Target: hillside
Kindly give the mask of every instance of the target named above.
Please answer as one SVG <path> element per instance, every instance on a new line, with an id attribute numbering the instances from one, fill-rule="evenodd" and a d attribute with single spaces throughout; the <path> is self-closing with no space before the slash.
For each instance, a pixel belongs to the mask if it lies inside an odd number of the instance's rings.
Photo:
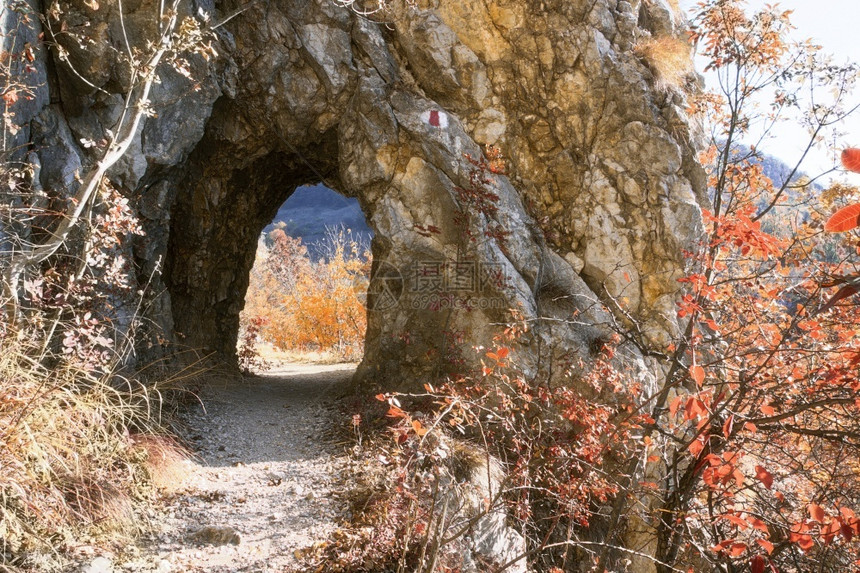
<path id="1" fill-rule="evenodd" d="M 283 223 L 285 232 L 295 238 L 301 238 L 311 257 L 316 260 L 324 255 L 326 238 L 328 230 L 344 229 L 348 230 L 363 243 L 368 244 L 374 234 L 368 225 L 357 199 L 346 197 L 322 184 L 299 187 L 283 204 L 272 222 L 264 228 L 264 233 L 268 233 L 276 227 L 279 223 Z"/>

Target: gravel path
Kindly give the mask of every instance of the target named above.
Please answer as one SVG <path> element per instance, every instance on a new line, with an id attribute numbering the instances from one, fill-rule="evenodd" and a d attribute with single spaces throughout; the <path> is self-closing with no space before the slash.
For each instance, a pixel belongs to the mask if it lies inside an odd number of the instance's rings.
<path id="1" fill-rule="evenodd" d="M 295 551 L 324 540 L 336 527 L 345 511 L 332 496 L 337 478 L 346 466 L 346 456 L 323 438 L 336 413 L 326 404 L 346 386 L 354 370 L 354 365 L 289 365 L 234 385 L 207 388 L 201 395 L 202 406 L 195 407 L 186 417 L 190 440 L 202 460 L 188 463 L 187 477 L 164 508 L 153 515 L 156 532 L 143 547 L 117 570 L 160 573 L 185 572 L 229 573 L 238 572 L 280 572 L 296 564 Z"/>

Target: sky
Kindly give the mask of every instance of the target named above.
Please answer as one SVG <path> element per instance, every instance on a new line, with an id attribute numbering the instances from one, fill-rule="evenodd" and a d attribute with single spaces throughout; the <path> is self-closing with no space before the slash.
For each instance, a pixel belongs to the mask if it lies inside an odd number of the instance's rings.
<path id="1" fill-rule="evenodd" d="M 795 28 L 794 37 L 798 39 L 810 38 L 823 47 L 824 51 L 834 55 L 838 64 L 848 60 L 860 64 L 860 0 L 783 0 L 778 2 L 757 0 L 748 0 L 749 8 L 760 9 L 767 3 L 774 4 L 785 10 L 793 10 L 791 20 Z M 790 163 L 799 157 L 799 148 L 805 132 L 785 126 L 780 129 L 775 140 L 770 142 L 762 150 Z M 836 141 L 840 147 L 851 146 L 860 147 L 860 110 L 843 126 L 846 136 Z M 806 164 L 806 171 L 811 174 L 829 169 L 835 165 L 833 156 L 820 151 L 814 154 Z M 680 0 L 681 7 L 688 10 L 696 5 L 696 0 Z M 838 178 L 849 178 L 853 184 L 860 184 L 860 176 L 839 174 Z M 851 99 L 860 104 L 860 84 Z"/>

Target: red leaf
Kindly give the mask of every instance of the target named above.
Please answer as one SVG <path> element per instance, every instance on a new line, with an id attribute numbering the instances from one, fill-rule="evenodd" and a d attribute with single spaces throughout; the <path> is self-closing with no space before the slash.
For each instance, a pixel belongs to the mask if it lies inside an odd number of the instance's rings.
<path id="1" fill-rule="evenodd" d="M 765 558 L 760 555 L 754 555 L 750 562 L 750 567 L 751 573 L 764 573 L 765 569 Z"/>
<path id="2" fill-rule="evenodd" d="M 774 548 L 773 544 L 769 541 L 764 539 L 757 539 L 756 542 L 758 544 L 764 549 L 766 550 L 768 554 L 771 554 Z"/>
<path id="3" fill-rule="evenodd" d="M 747 529 L 749 526 L 748 522 L 743 518 L 737 515 L 731 514 L 727 514 L 723 516 L 726 520 L 739 527 L 742 531 Z"/>
<path id="4" fill-rule="evenodd" d="M 842 151 L 841 158 L 843 164 L 846 169 L 859 173 L 860 173 L 860 149 L 854 148 L 848 148 Z"/>
<path id="5" fill-rule="evenodd" d="M 762 532 L 769 535 L 769 531 L 765 522 L 755 517 L 751 516 L 750 515 L 749 522 L 752 524 L 753 528 Z"/>
<path id="6" fill-rule="evenodd" d="M 747 549 L 747 545 L 744 543 L 736 543 L 731 546 L 730 553 L 731 557 L 737 557 L 743 554 Z"/>
<path id="7" fill-rule="evenodd" d="M 731 434 L 733 429 L 734 420 L 734 416 L 732 413 L 725 422 L 722 429 L 723 433 L 726 438 L 729 438 Z"/>
<path id="8" fill-rule="evenodd" d="M 797 542 L 801 549 L 808 551 L 814 547 L 814 541 L 811 535 L 805 535 L 807 534 L 798 536 Z"/>
<path id="9" fill-rule="evenodd" d="M 689 374 L 699 387 L 701 387 L 704 381 L 705 377 L 705 371 L 701 366 L 697 365 L 692 365 L 689 369 Z"/>
<path id="10" fill-rule="evenodd" d="M 497 354 L 500 359 L 503 359 L 507 357 L 509 353 L 510 349 L 506 347 L 501 347 L 497 350 Z"/>
<path id="11" fill-rule="evenodd" d="M 824 509 L 819 505 L 814 503 L 810 503 L 808 507 L 811 519 L 820 522 L 824 521 L 825 514 Z"/>
<path id="12" fill-rule="evenodd" d="M 756 466 L 756 478 L 760 480 L 767 489 L 771 489 L 773 482 L 773 477 L 771 473 L 761 466 Z"/>
<path id="13" fill-rule="evenodd" d="M 824 227 L 825 231 L 832 232 L 842 232 L 850 230 L 860 225 L 860 204 L 852 204 L 837 211 L 829 218 Z"/>

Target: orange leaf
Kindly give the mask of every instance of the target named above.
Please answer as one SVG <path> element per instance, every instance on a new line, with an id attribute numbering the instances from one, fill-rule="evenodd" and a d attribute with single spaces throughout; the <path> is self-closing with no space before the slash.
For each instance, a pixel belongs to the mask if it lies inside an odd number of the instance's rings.
<path id="1" fill-rule="evenodd" d="M 763 405 L 760 407 L 760 411 L 766 416 L 773 416 L 775 413 L 775 409 L 771 406 L 767 405 Z"/>
<path id="2" fill-rule="evenodd" d="M 755 466 L 756 474 L 756 478 L 760 480 L 764 486 L 768 489 L 772 488 L 773 481 L 773 477 L 771 473 L 761 466 Z"/>
<path id="3" fill-rule="evenodd" d="M 421 423 L 421 422 L 417 420 L 413 420 L 411 426 L 412 424 L 413 429 L 418 436 L 424 436 L 428 431 Z"/>
<path id="4" fill-rule="evenodd" d="M 860 173 L 860 149 L 854 148 L 848 148 L 842 151 L 841 158 L 843 164 L 846 169 L 859 173 Z"/>
<path id="5" fill-rule="evenodd" d="M 819 505 L 814 503 L 810 503 L 808 507 L 811 519 L 820 522 L 824 521 L 825 514 L 824 509 Z"/>
<path id="6" fill-rule="evenodd" d="M 393 418 L 406 418 L 408 415 L 401 409 L 397 407 L 392 405 L 389 409 L 386 415 Z"/>
<path id="7" fill-rule="evenodd" d="M 499 358 L 499 359 L 503 359 L 508 356 L 510 349 L 506 347 L 502 347 L 497 350 L 497 354 Z"/>
<path id="8" fill-rule="evenodd" d="M 705 442 L 707 439 L 706 435 L 702 434 L 688 446 L 688 450 L 692 456 L 698 456 L 704 449 Z"/>
<path id="9" fill-rule="evenodd" d="M 758 544 L 768 552 L 768 554 L 771 554 L 774 548 L 773 544 L 769 541 L 764 539 L 757 539 L 756 542 Z"/>
<path id="10" fill-rule="evenodd" d="M 736 543 L 731 546 L 730 553 L 731 557 L 737 557 L 743 554 L 747 549 L 747 545 L 744 543 Z"/>
<path id="11" fill-rule="evenodd" d="M 689 369 L 690 375 L 700 388 L 704 382 L 705 376 L 705 371 L 701 366 L 697 365 L 692 365 Z"/>
<path id="12" fill-rule="evenodd" d="M 670 415 L 675 416 L 681 404 L 682 396 L 678 395 L 672 400 L 669 405 L 669 409 Z"/>
<path id="13" fill-rule="evenodd" d="M 850 230 L 860 225 L 860 204 L 852 204 L 837 211 L 829 218 L 824 227 L 825 231 L 832 232 L 842 232 Z"/>

